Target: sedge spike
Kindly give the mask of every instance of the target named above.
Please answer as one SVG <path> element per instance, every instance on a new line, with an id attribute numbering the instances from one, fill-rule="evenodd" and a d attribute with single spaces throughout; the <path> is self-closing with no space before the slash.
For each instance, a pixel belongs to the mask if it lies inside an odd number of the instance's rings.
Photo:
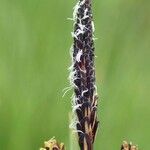
<path id="1" fill-rule="evenodd" d="M 79 0 L 77 4 L 74 9 L 73 18 L 74 22 L 74 32 L 72 32 L 73 39 L 72 54 L 72 64 L 70 76 L 71 84 L 73 87 L 74 91 L 73 106 L 73 110 L 76 114 L 76 131 L 78 134 L 78 140 L 79 146 L 81 150 L 93 150 L 93 146 L 95 139 L 99 122 L 98 123 L 97 116 L 97 99 L 98 99 L 96 86 L 95 83 L 95 68 L 94 61 L 95 57 L 94 50 L 94 34 L 93 36 L 94 29 L 94 25 L 92 16 L 91 3 L 92 0 Z"/>

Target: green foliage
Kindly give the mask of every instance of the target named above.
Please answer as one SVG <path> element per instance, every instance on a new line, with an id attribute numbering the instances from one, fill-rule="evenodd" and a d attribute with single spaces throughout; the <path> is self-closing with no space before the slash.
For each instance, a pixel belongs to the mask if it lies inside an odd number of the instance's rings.
<path id="1" fill-rule="evenodd" d="M 43 143 L 43 141 L 47 140 L 54 136 L 60 141 L 64 142 L 69 149 L 69 120 L 68 113 L 71 109 L 70 99 L 71 93 L 62 98 L 62 89 L 69 85 L 67 81 L 68 72 L 67 68 L 70 64 L 69 50 L 72 40 L 70 33 L 72 30 L 72 23 L 67 20 L 68 17 L 72 17 L 72 8 L 77 1 L 66 1 L 61 0 L 57 1 L 45 0 L 0 0 L 0 150 L 29 150 L 38 149 Z M 150 11 L 149 7 L 150 2 L 145 0 L 128 0 L 124 1 L 116 0 L 93 0 L 93 10 L 94 14 L 97 40 L 96 43 L 96 54 L 98 57 L 96 60 L 97 85 L 100 96 L 99 113 L 101 124 L 95 145 L 95 149 L 118 149 L 124 139 L 130 140 L 139 144 L 139 148 L 144 149 L 149 149 L 150 129 L 149 130 L 150 123 L 149 119 L 150 113 L 149 106 L 150 88 L 150 79 L 149 81 L 150 72 L 149 68 L 150 64 L 149 60 L 150 48 L 150 21 L 149 17 Z"/>

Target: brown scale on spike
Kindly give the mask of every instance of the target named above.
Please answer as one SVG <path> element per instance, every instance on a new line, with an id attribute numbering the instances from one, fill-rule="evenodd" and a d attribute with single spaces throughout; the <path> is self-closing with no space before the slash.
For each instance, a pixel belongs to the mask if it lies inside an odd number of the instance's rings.
<path id="1" fill-rule="evenodd" d="M 93 150 L 93 145 L 95 138 L 98 126 L 97 113 L 97 96 L 95 82 L 95 74 L 94 57 L 95 59 L 94 50 L 94 45 L 93 34 L 94 30 L 92 18 L 91 1 L 92 0 L 80 0 L 76 6 L 76 10 L 74 29 L 73 38 L 74 36 L 73 53 L 73 67 L 72 71 L 74 72 L 72 79 L 73 85 L 74 85 L 75 99 L 75 103 L 74 101 L 75 106 L 80 106 L 78 107 L 77 107 L 76 111 L 78 122 L 76 126 L 78 133 L 80 149 L 83 150 Z"/>

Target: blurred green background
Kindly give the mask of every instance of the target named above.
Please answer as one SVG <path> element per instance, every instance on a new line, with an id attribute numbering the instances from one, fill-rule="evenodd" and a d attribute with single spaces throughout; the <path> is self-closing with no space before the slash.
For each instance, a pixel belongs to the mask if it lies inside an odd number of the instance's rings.
<path id="1" fill-rule="evenodd" d="M 72 9 L 77 0 L 0 0 L 0 150 L 37 150 L 42 146 L 44 141 L 49 139 L 54 136 L 59 140 L 64 142 L 69 150 L 69 119 L 68 114 L 71 110 L 71 106 L 70 97 L 72 93 L 71 91 L 62 99 L 63 94 L 62 90 L 69 85 L 67 68 L 70 64 L 70 58 L 69 51 L 72 41 L 70 32 L 72 31 L 72 22 L 67 20 L 68 17 L 72 17 Z M 95 145 L 95 149 L 112 150 L 119 150 L 121 142 L 126 139 L 138 144 L 140 149 L 147 150 L 150 148 L 149 144 L 150 134 L 150 77 L 150 22 L 150 1 L 146 0 L 93 0 L 93 10 L 96 30 L 95 34 L 98 39 L 95 44 L 97 57 L 96 62 L 97 85 L 100 97 L 99 110 L 100 127 Z"/>

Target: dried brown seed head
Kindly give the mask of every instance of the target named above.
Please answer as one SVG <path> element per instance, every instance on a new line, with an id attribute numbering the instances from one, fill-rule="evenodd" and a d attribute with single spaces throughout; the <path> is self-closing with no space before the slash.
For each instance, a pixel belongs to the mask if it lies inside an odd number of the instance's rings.
<path id="1" fill-rule="evenodd" d="M 132 144 L 131 142 L 129 143 L 125 141 L 124 141 L 121 147 L 121 150 L 138 150 L 138 147 Z"/>
<path id="2" fill-rule="evenodd" d="M 59 143 L 53 138 L 48 141 L 44 142 L 44 148 L 39 149 L 41 150 L 65 150 L 64 145 L 63 143 Z"/>

